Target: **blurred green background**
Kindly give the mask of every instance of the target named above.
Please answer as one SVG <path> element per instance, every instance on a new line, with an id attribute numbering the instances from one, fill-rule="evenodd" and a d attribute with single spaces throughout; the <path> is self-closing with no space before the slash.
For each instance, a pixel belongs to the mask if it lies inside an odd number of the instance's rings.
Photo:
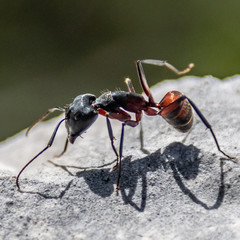
<path id="1" fill-rule="evenodd" d="M 134 61 L 138 59 L 152 58 L 167 60 L 178 68 L 185 68 L 188 63 L 192 62 L 196 65 L 191 74 L 200 76 L 209 74 L 222 78 L 239 73 L 240 51 L 240 13 L 239 15 L 240 1 L 206 0 L 198 0 L 194 1 L 186 0 L 110 1 L 88 1 L 76 0 L 60 1 L 56 0 L 46 1 L 38 1 L 26 0 L 10 1 L 2 0 L 0 7 L 0 107 L 1 114 L 0 123 L 0 141 L 27 127 L 50 107 L 61 106 L 71 102 L 76 95 L 88 92 L 98 95 L 102 91 L 106 89 L 114 90 L 117 88 L 126 89 L 122 78 L 129 76 L 133 80 L 136 90 L 140 92 Z M 176 76 L 165 69 L 150 66 L 146 66 L 145 69 L 150 86 L 165 78 L 176 78 Z"/>

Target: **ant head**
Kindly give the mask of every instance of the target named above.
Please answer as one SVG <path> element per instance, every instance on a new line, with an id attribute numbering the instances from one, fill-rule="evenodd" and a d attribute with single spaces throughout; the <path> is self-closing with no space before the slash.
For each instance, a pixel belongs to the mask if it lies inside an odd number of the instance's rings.
<path id="1" fill-rule="evenodd" d="M 96 100 L 95 96 L 91 94 L 84 94 L 76 97 L 74 100 L 68 107 L 65 114 L 66 116 L 66 126 L 68 133 L 69 142 L 74 143 L 75 139 L 79 136 L 84 132 L 94 123 L 97 118 L 98 114 L 96 110 L 92 107 L 92 103 Z"/>

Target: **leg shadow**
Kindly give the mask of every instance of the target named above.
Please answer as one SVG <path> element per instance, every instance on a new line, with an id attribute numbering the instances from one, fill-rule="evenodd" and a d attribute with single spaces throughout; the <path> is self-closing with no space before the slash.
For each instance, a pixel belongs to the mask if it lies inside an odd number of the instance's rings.
<path id="1" fill-rule="evenodd" d="M 195 179 L 197 175 L 200 161 L 197 157 L 199 152 L 199 150 L 192 151 L 192 148 L 197 149 L 191 145 L 187 147 L 180 143 L 173 143 L 168 146 L 164 152 L 164 154 L 175 160 L 169 162 L 171 168 L 173 172 L 173 176 L 175 180 L 182 192 L 186 195 L 195 203 L 200 205 L 204 208 L 208 210 L 216 209 L 220 207 L 223 201 L 225 192 L 224 182 L 223 165 L 223 160 L 220 160 L 220 183 L 217 198 L 215 203 L 211 206 L 210 206 L 202 201 L 195 195 L 192 192 L 184 183 L 182 179 L 183 178 L 187 180 L 191 179 Z M 177 154 L 175 153 L 180 152 Z"/>
<path id="2" fill-rule="evenodd" d="M 131 161 L 131 156 L 127 157 L 122 160 L 122 173 L 120 189 L 121 195 L 124 203 L 130 205 L 139 212 L 143 212 L 146 206 L 147 196 L 147 173 L 161 169 L 165 171 L 170 168 L 173 172 L 173 176 L 177 184 L 183 193 L 188 196 L 195 203 L 200 205 L 207 210 L 216 209 L 220 207 L 223 201 L 225 190 L 224 185 L 223 162 L 221 159 L 220 164 L 220 183 L 216 202 L 211 206 L 210 206 L 199 199 L 184 183 L 184 181 L 195 179 L 199 172 L 200 159 L 198 157 L 200 150 L 192 145 L 186 146 L 178 141 L 169 145 L 161 155 L 160 150 L 159 150 L 143 158 Z M 100 169 L 94 169 L 78 172 L 76 174 L 70 173 L 79 177 L 83 177 L 85 181 L 88 185 L 92 192 L 104 198 L 113 194 L 115 190 L 115 185 L 117 180 L 118 170 L 111 172 L 111 168 L 104 168 Z M 140 185 L 142 189 L 140 192 L 141 196 L 140 198 L 135 195 L 140 193 L 136 190 Z M 140 180 L 142 184 L 138 184 Z"/>
<path id="3" fill-rule="evenodd" d="M 55 195 L 55 196 L 48 194 L 43 193 L 38 191 L 33 191 L 21 190 L 17 190 L 22 193 L 26 193 L 36 195 L 40 195 L 42 197 L 46 199 L 61 199 L 66 193 L 69 189 L 73 181 L 72 179 L 67 185 L 63 191 L 61 191 L 59 195 Z"/>

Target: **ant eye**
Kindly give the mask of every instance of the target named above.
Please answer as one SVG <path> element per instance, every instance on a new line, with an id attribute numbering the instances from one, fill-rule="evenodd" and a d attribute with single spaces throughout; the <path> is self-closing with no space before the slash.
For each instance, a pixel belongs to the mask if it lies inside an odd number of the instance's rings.
<path id="1" fill-rule="evenodd" d="M 96 97 L 92 96 L 93 97 L 89 97 L 89 104 L 92 104 L 96 99 Z"/>
<path id="2" fill-rule="evenodd" d="M 74 120 L 78 121 L 76 120 L 78 120 L 78 115 L 74 115 Z"/>

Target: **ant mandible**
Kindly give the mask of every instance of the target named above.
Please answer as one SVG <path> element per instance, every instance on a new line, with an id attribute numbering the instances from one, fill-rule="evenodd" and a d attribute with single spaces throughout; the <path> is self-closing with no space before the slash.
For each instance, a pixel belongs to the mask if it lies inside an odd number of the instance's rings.
<path id="1" fill-rule="evenodd" d="M 129 92 L 121 91 L 106 92 L 97 98 L 92 94 L 87 93 L 77 96 L 74 100 L 66 109 L 58 107 L 49 109 L 41 118 L 28 128 L 26 135 L 28 134 L 31 128 L 46 118 L 51 113 L 57 110 L 65 112 L 65 116 L 56 126 L 46 147 L 30 160 L 21 170 L 17 176 L 16 180 L 16 184 L 20 192 L 19 177 L 28 165 L 32 163 L 36 158 L 52 146 L 54 140 L 61 123 L 65 121 L 65 125 L 68 133 L 63 152 L 58 156 L 60 156 L 67 150 L 68 142 L 73 144 L 78 136 L 79 136 L 89 128 L 96 120 L 99 114 L 105 116 L 110 140 L 112 148 L 117 158 L 117 162 L 113 169 L 119 168 L 116 189 L 118 191 L 120 187 L 121 169 L 121 162 L 123 149 L 124 129 L 125 125 L 133 127 L 137 126 L 141 120 L 143 110 L 148 115 L 153 116 L 160 115 L 170 124 L 180 132 L 187 132 L 192 128 L 193 118 L 192 107 L 205 125 L 210 131 L 213 137 L 219 151 L 229 159 L 235 161 L 238 159 L 229 156 L 221 150 L 216 137 L 209 123 L 197 107 L 188 97 L 177 91 L 168 92 L 160 102 L 159 104 L 155 102 L 148 85 L 146 79 L 142 64 L 149 64 L 166 67 L 179 75 L 181 75 L 189 72 L 194 65 L 190 64 L 185 70 L 181 71 L 178 70 L 173 66 L 165 61 L 148 59 L 150 60 L 138 60 L 136 63 L 137 70 L 140 82 L 143 89 L 148 98 L 148 102 L 141 94 L 136 93 L 130 79 L 125 79 Z M 122 122 L 122 127 L 120 140 L 119 155 L 114 145 L 114 138 L 112 129 L 110 119 L 116 119 Z M 127 112 L 135 113 L 135 119 L 134 121 Z"/>

